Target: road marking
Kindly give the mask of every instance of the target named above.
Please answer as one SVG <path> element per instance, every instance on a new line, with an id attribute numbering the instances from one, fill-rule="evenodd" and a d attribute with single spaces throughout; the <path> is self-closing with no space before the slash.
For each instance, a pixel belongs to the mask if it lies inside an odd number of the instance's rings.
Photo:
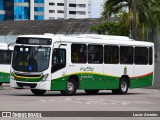
<path id="1" fill-rule="evenodd" d="M 120 100 L 104 99 L 85 99 L 81 98 L 83 99 L 71 98 L 66 98 L 64 99 L 50 99 L 48 100 L 38 99 L 42 102 L 50 102 L 65 103 L 74 103 L 79 104 L 94 105 L 121 105 L 125 106 L 127 105 L 131 105 L 136 104 L 134 105 L 141 104 L 139 105 L 144 104 L 154 104 L 148 101 L 136 101 L 124 100 Z"/>
<path id="2" fill-rule="evenodd" d="M 42 102 L 46 102 L 45 103 L 48 101 L 42 99 L 38 99 Z"/>

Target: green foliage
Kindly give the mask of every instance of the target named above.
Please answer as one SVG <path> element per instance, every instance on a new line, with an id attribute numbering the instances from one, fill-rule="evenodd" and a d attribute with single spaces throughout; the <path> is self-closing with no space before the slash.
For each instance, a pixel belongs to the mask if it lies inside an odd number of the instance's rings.
<path id="1" fill-rule="evenodd" d="M 129 36 L 129 27 L 131 23 L 130 23 L 129 19 L 131 19 L 130 16 L 130 14 L 125 12 L 122 12 L 118 15 L 117 16 L 118 20 L 116 21 L 107 21 L 103 23 L 98 26 L 93 26 L 91 29 L 95 31 L 99 34 L 103 34 L 116 35 L 125 36 Z"/>
<path id="2" fill-rule="evenodd" d="M 108 21 L 110 22 L 105 22 L 103 23 L 98 26 L 94 26 L 93 25 L 92 30 L 94 30 L 99 34 L 104 34 L 115 35 L 128 36 L 129 34 L 129 33 L 128 29 L 123 26 L 121 22 L 117 21 L 112 22 L 114 21 Z"/>

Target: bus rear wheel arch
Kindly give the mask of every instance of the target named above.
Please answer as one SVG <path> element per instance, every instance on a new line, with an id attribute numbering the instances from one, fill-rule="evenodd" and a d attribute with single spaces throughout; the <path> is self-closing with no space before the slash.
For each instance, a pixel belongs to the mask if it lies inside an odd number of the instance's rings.
<path id="1" fill-rule="evenodd" d="M 41 96 L 45 94 L 46 90 L 33 89 L 31 89 L 31 91 L 34 95 Z"/>
<path id="2" fill-rule="evenodd" d="M 122 77 L 120 80 L 119 84 L 119 88 L 117 89 L 113 89 L 112 92 L 114 94 L 127 94 L 129 86 L 129 78 L 125 77 Z"/>
<path id="3" fill-rule="evenodd" d="M 71 76 L 67 82 L 66 87 L 66 89 L 64 90 L 60 91 L 62 95 L 69 96 L 71 96 L 75 94 L 77 90 L 78 86 L 78 84 L 76 80 L 72 77 Z"/>

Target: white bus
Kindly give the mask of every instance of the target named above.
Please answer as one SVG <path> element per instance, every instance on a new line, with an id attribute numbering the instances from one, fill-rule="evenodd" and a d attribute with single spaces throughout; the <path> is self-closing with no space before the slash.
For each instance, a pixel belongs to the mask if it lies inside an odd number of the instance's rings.
<path id="1" fill-rule="evenodd" d="M 112 90 L 113 93 L 118 94 L 126 94 L 129 88 L 137 88 L 151 86 L 153 85 L 154 69 L 154 44 L 150 42 L 145 42 L 132 40 L 127 37 L 119 36 L 88 35 L 87 34 L 74 36 L 50 35 L 31 35 L 19 36 L 16 41 L 13 54 L 11 69 L 10 86 L 16 88 L 21 89 L 26 88 L 31 89 L 32 93 L 36 95 L 43 95 L 47 91 L 60 91 L 64 95 L 74 95 L 77 89 L 83 90 L 88 94 L 97 94 L 101 90 Z"/>
<path id="2" fill-rule="evenodd" d="M 11 46 L 6 43 L 0 43 L 0 86 L 4 83 L 9 83 L 10 81 L 10 71 L 11 61 L 11 57 L 13 49 L 13 46 Z"/>

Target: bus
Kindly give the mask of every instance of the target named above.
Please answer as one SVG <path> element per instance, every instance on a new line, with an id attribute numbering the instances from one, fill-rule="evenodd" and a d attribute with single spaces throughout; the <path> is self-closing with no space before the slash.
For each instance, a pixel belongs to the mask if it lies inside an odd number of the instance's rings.
<path id="1" fill-rule="evenodd" d="M 11 57 L 13 49 L 13 45 L 8 44 L 10 45 L 7 44 L 7 43 L 0 43 L 0 85 L 1 87 L 3 83 L 9 83 L 10 81 L 10 71 L 11 61 Z"/>
<path id="2" fill-rule="evenodd" d="M 129 88 L 139 88 L 143 87 L 152 86 L 154 81 L 154 45 L 152 42 L 148 42 L 136 41 L 127 37 L 121 36 L 100 35 L 92 34 L 70 35 L 55 35 L 46 34 L 42 35 L 29 35 L 17 36 L 16 43 L 14 48 L 11 66 L 10 81 L 10 86 L 19 89 L 30 89 L 33 94 L 38 95 L 44 95 L 46 91 L 60 91 L 62 95 L 70 96 L 75 94 L 77 90 L 84 90 L 88 94 L 97 94 L 101 90 L 111 90 L 115 94 L 126 94 Z"/>

